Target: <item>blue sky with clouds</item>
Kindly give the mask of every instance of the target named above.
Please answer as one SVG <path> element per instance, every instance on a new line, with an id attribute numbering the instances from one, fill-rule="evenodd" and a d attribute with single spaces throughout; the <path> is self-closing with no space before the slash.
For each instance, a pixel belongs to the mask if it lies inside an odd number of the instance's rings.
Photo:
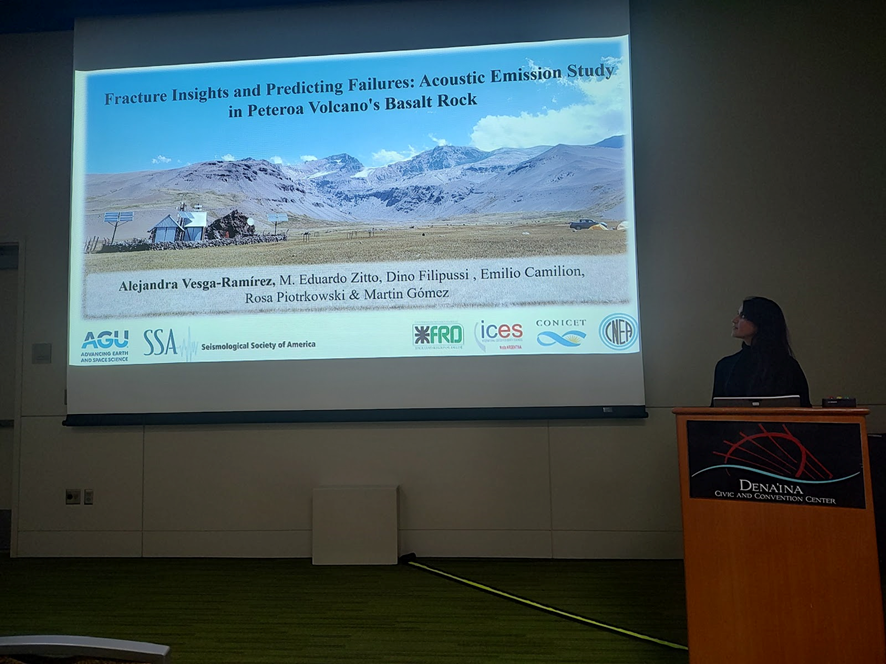
<path id="1" fill-rule="evenodd" d="M 172 168 L 203 161 L 252 157 L 290 163 L 347 152 L 367 166 L 382 166 L 440 145 L 469 145 L 485 150 L 564 143 L 584 146 L 630 130 L 627 37 L 347 56 L 341 56 L 84 73 L 78 74 L 78 94 L 86 94 L 86 170 L 90 173 L 111 173 Z M 267 95 L 268 84 L 283 85 L 322 83 L 343 85 L 343 93 Z M 562 77 L 542 81 L 492 82 L 492 71 L 510 72 L 561 69 Z M 412 87 L 397 90 L 349 91 L 350 79 L 365 81 L 371 78 L 407 80 Z M 475 74 L 487 77 L 482 84 L 429 87 L 420 87 L 422 77 L 444 77 Z M 273 117 L 248 117 L 248 106 L 303 106 L 304 114 Z M 369 103 L 369 111 L 344 113 L 312 113 L 309 103 Z M 228 90 L 228 98 L 172 101 L 172 91 Z M 387 96 L 409 101 L 423 98 L 430 95 L 432 108 L 385 110 Z M 595 69 L 602 64 L 616 71 L 611 77 L 569 76 L 569 66 Z M 469 106 L 438 107 L 438 94 L 461 98 L 470 93 L 477 103 Z M 116 96 L 167 94 L 167 101 L 127 104 Z M 262 94 L 258 97 L 234 98 L 235 89 L 253 89 L 258 85 Z M 230 107 L 242 109 L 243 117 L 230 118 Z M 374 111 L 372 102 L 382 107 Z"/>

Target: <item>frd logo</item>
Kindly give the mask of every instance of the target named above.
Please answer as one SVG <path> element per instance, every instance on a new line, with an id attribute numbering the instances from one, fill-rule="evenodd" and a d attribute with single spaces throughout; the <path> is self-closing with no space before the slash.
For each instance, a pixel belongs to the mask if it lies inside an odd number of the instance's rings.
<path id="1" fill-rule="evenodd" d="M 87 334 L 82 344 L 81 351 L 88 348 L 97 349 L 108 349 L 113 346 L 117 348 L 126 348 L 129 343 L 128 329 L 123 331 L 122 340 L 119 331 L 102 331 L 95 335 L 90 330 Z"/>
<path id="2" fill-rule="evenodd" d="M 414 327 L 414 345 L 457 345 L 463 343 L 464 336 L 463 327 L 457 324 L 416 324 Z"/>
<path id="3" fill-rule="evenodd" d="M 148 346 L 148 351 L 143 354 L 145 356 L 174 355 L 178 355 L 178 351 L 176 345 L 173 330 L 169 328 L 168 333 L 162 328 L 145 330 L 144 335 L 144 339 Z"/>
<path id="4" fill-rule="evenodd" d="M 625 314 L 613 314 L 603 319 L 599 329 L 600 336 L 604 344 L 610 348 L 618 350 L 626 349 L 633 345 L 636 341 L 638 336 L 638 326 L 636 321 L 632 317 Z"/>

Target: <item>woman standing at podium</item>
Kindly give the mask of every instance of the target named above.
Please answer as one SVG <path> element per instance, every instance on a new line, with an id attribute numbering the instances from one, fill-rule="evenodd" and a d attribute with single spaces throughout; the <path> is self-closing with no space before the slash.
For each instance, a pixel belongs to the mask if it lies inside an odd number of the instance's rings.
<path id="1" fill-rule="evenodd" d="M 763 297 L 751 297 L 744 300 L 737 316 L 733 318 L 732 337 L 742 340 L 742 347 L 739 352 L 721 359 L 715 369 L 713 397 L 741 397 L 799 395 L 803 407 L 811 406 L 807 380 L 790 347 L 787 325 L 781 308 L 773 301 Z"/>

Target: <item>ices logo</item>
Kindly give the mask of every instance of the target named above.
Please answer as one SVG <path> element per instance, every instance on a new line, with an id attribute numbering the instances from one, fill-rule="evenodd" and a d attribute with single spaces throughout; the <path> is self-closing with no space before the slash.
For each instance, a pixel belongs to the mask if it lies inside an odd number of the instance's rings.
<path id="1" fill-rule="evenodd" d="M 482 320 L 474 326 L 474 335 L 476 343 L 482 350 L 486 351 L 486 345 L 492 343 L 498 343 L 500 348 L 520 348 L 519 342 L 522 340 L 523 334 L 522 323 L 502 324 L 488 324 L 486 321 Z"/>
<path id="2" fill-rule="evenodd" d="M 638 326 L 636 321 L 632 317 L 625 314 L 613 314 L 603 319 L 599 327 L 599 331 L 601 339 L 605 345 L 612 349 L 619 350 L 623 350 L 632 346 L 636 341 L 638 337 Z"/>
<path id="3" fill-rule="evenodd" d="M 121 348 L 126 348 L 129 344 L 128 330 L 124 330 L 121 339 L 119 330 L 113 331 L 102 331 L 95 335 L 92 331 L 88 332 L 81 346 L 81 351 L 90 348 L 97 350 L 100 349 L 108 349 L 112 347 Z"/>

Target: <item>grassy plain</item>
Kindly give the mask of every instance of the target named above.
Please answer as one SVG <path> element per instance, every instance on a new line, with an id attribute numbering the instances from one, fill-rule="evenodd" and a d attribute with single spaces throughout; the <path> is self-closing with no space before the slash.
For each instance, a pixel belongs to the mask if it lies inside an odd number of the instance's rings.
<path id="1" fill-rule="evenodd" d="M 494 224 L 435 225 L 376 229 L 328 228 L 311 230 L 307 235 L 302 231 L 290 231 L 288 240 L 276 243 L 163 251 L 152 251 L 106 254 L 90 254 L 86 256 L 86 273 L 93 273 L 166 269 L 221 268 L 263 266 L 305 265 L 527 257 L 536 256 L 589 255 L 612 255 L 626 252 L 626 233 L 620 231 L 590 230 L 572 231 L 565 222 L 551 223 L 529 221 L 506 225 Z"/>

